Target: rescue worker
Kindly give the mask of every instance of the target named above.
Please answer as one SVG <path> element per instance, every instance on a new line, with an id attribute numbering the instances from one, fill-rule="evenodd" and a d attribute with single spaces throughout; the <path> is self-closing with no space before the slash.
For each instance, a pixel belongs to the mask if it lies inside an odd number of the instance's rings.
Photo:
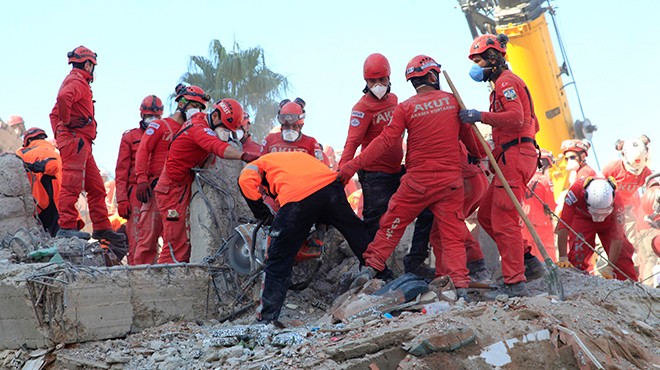
<path id="1" fill-rule="evenodd" d="M 163 224 L 158 207 L 157 197 L 153 196 L 152 191 L 156 184 L 165 164 L 169 146 L 173 138 L 186 120 L 185 111 L 181 111 L 189 101 L 196 101 L 201 104 L 205 104 L 203 92 L 195 95 L 188 94 L 188 98 L 183 98 L 183 93 L 187 92 L 186 86 L 179 84 L 175 89 L 177 108 L 173 114 L 166 118 L 154 120 L 148 123 L 140 142 L 136 154 L 135 170 L 137 183 L 136 190 L 136 197 L 142 204 L 139 215 L 138 226 L 140 234 L 135 250 L 135 255 L 132 260 L 135 265 L 156 263 L 158 256 L 158 241 L 163 231 Z M 191 92 L 199 92 L 202 88 L 191 86 Z"/>
<path id="2" fill-rule="evenodd" d="M 480 159 L 482 155 L 469 127 L 460 123 L 458 116 L 458 103 L 452 94 L 440 90 L 439 83 L 440 66 L 430 56 L 418 55 L 407 64 L 405 75 L 418 93 L 395 107 L 390 122 L 360 155 L 342 165 L 338 177 L 346 183 L 356 171 L 372 163 L 389 151 L 399 150 L 400 140 L 406 129 L 408 133 L 406 160 L 406 172 L 401 179 L 401 184 L 390 200 L 385 214 L 381 217 L 379 230 L 363 255 L 367 267 L 356 276 L 352 286 L 357 286 L 376 276 L 376 272 L 385 270 L 386 262 L 398 244 L 407 226 L 427 207 L 433 212 L 435 223 L 442 241 L 442 251 L 437 242 L 431 241 L 437 260 L 445 262 L 444 266 L 436 265 L 436 273 L 445 270 L 459 290 L 459 295 L 465 297 L 470 280 L 466 263 L 466 253 L 463 241 L 467 230 L 462 209 L 464 196 L 463 181 L 460 167 L 455 165 L 460 162 L 459 138 L 463 141 L 471 154 Z"/>
<path id="3" fill-rule="evenodd" d="M 46 140 L 47 136 L 46 132 L 42 129 L 33 127 L 26 131 L 23 141 L 23 147 L 19 148 L 16 153 L 23 161 L 25 165 L 33 196 L 36 202 L 38 218 L 44 228 L 51 236 L 55 236 L 59 229 L 58 222 L 59 214 L 57 208 L 57 202 L 61 186 L 60 182 L 62 167 L 62 162 L 56 147 Z"/>
<path id="4" fill-rule="evenodd" d="M 525 192 L 524 202 L 522 203 L 523 209 L 534 227 L 551 259 L 555 262 L 557 261 L 557 254 L 555 246 L 554 231 L 554 227 L 551 215 L 544 210 L 546 205 L 550 211 L 555 212 L 557 205 L 555 201 L 553 183 L 549 174 L 549 169 L 554 165 L 555 161 L 552 152 L 541 148 L 540 155 L 541 166 L 537 171 L 527 185 Z M 523 227 L 523 238 L 527 243 L 527 249 L 530 249 L 532 254 L 538 258 L 543 259 L 528 229 Z"/>
<path id="5" fill-rule="evenodd" d="M 639 269 L 640 281 L 644 284 L 654 287 L 660 286 L 660 272 L 654 280 L 652 276 L 660 271 L 660 267 L 658 255 L 660 247 L 660 172 L 648 177 L 646 181 L 643 194 L 640 200 L 640 208 L 637 231 L 639 232 L 638 242 L 634 244 L 639 261 Z"/>
<path id="6" fill-rule="evenodd" d="M 490 98 L 490 112 L 482 112 L 473 109 L 460 111 L 460 117 L 463 122 L 470 123 L 480 122 L 492 126 L 492 133 L 495 146 L 493 153 L 505 178 L 520 203 L 523 199 L 525 186 L 531 179 L 536 170 L 537 158 L 535 135 L 539 128 L 539 124 L 535 114 L 532 99 L 528 89 L 523 80 L 509 70 L 505 60 L 507 36 L 486 34 L 476 38 L 471 45 L 468 58 L 474 62 L 469 75 L 477 82 L 490 82 L 493 87 Z M 494 298 L 501 293 L 510 296 L 528 296 L 529 292 L 526 286 L 525 271 L 531 268 L 544 271 L 542 263 L 530 254 L 531 259 L 526 259 L 522 236 L 522 225 L 520 217 L 499 178 L 495 177 L 482 200 L 478 216 L 479 223 L 497 244 L 501 260 L 504 285 L 496 291 L 486 293 L 486 298 Z"/>
<path id="7" fill-rule="evenodd" d="M 69 64 L 73 65 L 70 74 L 65 78 L 58 93 L 56 103 L 50 115 L 51 126 L 55 135 L 62 160 L 62 180 L 58 207 L 59 211 L 59 226 L 58 237 L 77 237 L 89 240 L 90 234 L 77 230 L 77 219 L 78 213 L 75 204 L 82 191 L 86 191 L 90 217 L 93 225 L 92 238 L 105 239 L 111 243 L 125 247 L 125 236 L 112 230 L 105 202 L 106 193 L 103 181 L 92 153 L 92 144 L 96 137 L 97 125 L 94 116 L 94 105 L 90 84 L 94 79 L 94 73 L 98 55 L 82 45 L 67 54 Z"/>
<path id="8" fill-rule="evenodd" d="M 347 138 L 344 147 L 338 167 L 340 168 L 354 158 L 356 151 L 360 145 L 363 152 L 369 145 L 383 130 L 387 125 L 398 102 L 397 96 L 390 92 L 391 87 L 390 78 L 391 70 L 389 62 L 386 57 L 378 53 L 367 56 L 363 66 L 363 75 L 366 85 L 363 90 L 363 95 L 357 103 L 352 108 Z M 374 238 L 379 228 L 379 221 L 387 209 L 388 202 L 399 186 L 402 170 L 401 162 L 403 157 L 402 142 L 403 138 L 399 137 L 390 150 L 357 172 L 362 189 L 363 209 L 363 218 L 370 236 L 370 241 Z"/>
<path id="9" fill-rule="evenodd" d="M 271 133 L 263 140 L 262 144 L 261 155 L 268 153 L 275 152 L 298 151 L 306 153 L 315 157 L 320 161 L 324 160 L 323 152 L 321 147 L 318 143 L 315 138 L 306 135 L 301 132 L 303 125 L 304 127 L 305 112 L 304 108 L 306 104 L 301 98 L 296 98 L 293 102 L 287 99 L 280 102 L 280 108 L 278 111 L 277 118 L 281 125 L 281 131 L 278 133 Z"/>
<path id="10" fill-rule="evenodd" d="M 616 189 L 616 181 L 612 178 L 595 178 L 589 177 L 585 179 L 578 179 L 569 189 L 565 198 L 561 218 L 562 222 L 557 224 L 557 247 L 559 254 L 558 266 L 564 268 L 575 267 L 584 271 L 589 271 L 593 268 L 591 264 L 592 250 L 588 247 L 573 233 L 568 230 L 564 223 L 569 225 L 575 232 L 583 236 L 584 240 L 594 247 L 597 234 L 610 261 L 635 282 L 638 278 L 632 261 L 633 247 L 624 234 L 624 212 L 623 199 Z M 612 266 L 608 265 L 600 270 L 601 276 L 608 279 L 626 280 L 627 277 L 614 270 Z M 567 244 L 570 248 L 567 254 Z"/>
<path id="11" fill-rule="evenodd" d="M 563 152 L 563 157 L 566 161 L 566 171 L 569 171 L 569 184 L 573 184 L 576 180 L 590 177 L 594 177 L 598 174 L 586 163 L 586 158 L 591 145 L 588 141 L 584 141 L 576 139 L 570 139 L 562 141 L 561 148 Z"/>
<path id="12" fill-rule="evenodd" d="M 409 253 L 403 259 L 404 271 L 428 278 L 433 279 L 436 273 L 435 269 L 429 269 L 425 266 L 424 262 L 428 256 L 429 248 L 429 242 L 432 238 L 443 250 L 437 228 L 433 227 L 433 215 L 429 210 L 425 210 L 417 219 Z M 469 156 L 463 144 L 461 144 L 461 158 L 460 165 L 463 179 L 464 195 L 462 208 L 465 218 L 470 217 L 477 209 L 482 198 L 488 187 L 488 179 L 479 166 L 481 159 Z M 491 273 L 487 270 L 483 253 L 478 242 L 470 231 L 466 228 L 463 242 L 466 250 L 467 267 L 471 281 L 483 283 L 490 283 Z M 446 271 L 440 270 L 439 275 L 446 275 Z"/>
<path id="13" fill-rule="evenodd" d="M 237 139 L 241 142 L 242 146 L 244 152 L 246 152 L 257 155 L 261 153 L 262 146 L 253 141 L 251 132 L 251 128 L 252 124 L 250 120 L 250 115 L 246 112 L 244 112 L 244 116 L 241 125 L 236 132 Z"/>
<path id="14" fill-rule="evenodd" d="M 270 233 L 271 238 L 264 269 L 265 274 L 260 306 L 257 310 L 257 319 L 262 322 L 276 324 L 288 289 L 294 258 L 307 237 L 312 226 L 318 222 L 332 225 L 344 236 L 353 252 L 363 265 L 362 255 L 368 242 L 365 225 L 352 211 L 345 196 L 342 184 L 336 181 L 337 174 L 324 164 L 303 152 L 270 152 L 250 163 L 244 168 L 239 177 L 238 182 L 240 189 L 255 217 L 268 223 L 272 222 Z M 268 206 L 263 202 L 262 191 L 278 200 L 282 207 L 274 218 Z"/>
<path id="15" fill-rule="evenodd" d="M 128 245 L 127 261 L 129 265 L 135 265 L 133 260 L 141 229 L 138 227 L 142 203 L 137 197 L 136 154 L 144 133 L 150 123 L 161 118 L 164 108 L 162 101 L 155 95 L 149 95 L 142 100 L 140 107 L 140 118 L 139 126 L 123 133 L 120 145 L 115 173 L 117 208 L 118 214 L 126 220 L 126 230 Z"/>
<path id="16" fill-rule="evenodd" d="M 239 151 L 226 142 L 220 139 L 217 133 L 226 130 L 236 131 L 243 118 L 243 108 L 235 99 L 223 99 L 214 104 L 208 116 L 202 112 L 210 98 L 202 89 L 196 86 L 187 86 L 174 101 L 178 103 L 182 101 L 178 109 L 183 112 L 187 120 L 171 141 L 165 165 L 154 190 L 156 194 L 160 215 L 163 220 L 163 246 L 158 260 L 158 264 L 189 262 L 190 252 L 189 224 L 188 219 L 191 194 L 191 186 L 195 176 L 192 169 L 202 165 L 211 153 L 221 158 L 249 161 L 259 157 L 248 153 Z"/>
<path id="17" fill-rule="evenodd" d="M 16 136 L 21 137 L 26 134 L 26 132 L 25 123 L 21 116 L 15 115 L 14 116 L 10 116 L 8 119 L 7 124 L 13 131 L 16 135 Z"/>

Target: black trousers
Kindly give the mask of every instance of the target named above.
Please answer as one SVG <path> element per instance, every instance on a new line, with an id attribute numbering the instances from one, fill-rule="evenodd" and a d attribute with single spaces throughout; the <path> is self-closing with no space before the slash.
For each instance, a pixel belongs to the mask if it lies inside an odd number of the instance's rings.
<path id="1" fill-rule="evenodd" d="M 391 174 L 380 172 L 361 171 L 358 174 L 363 193 L 363 217 L 369 236 L 369 241 L 373 240 L 379 228 L 379 222 L 381 217 L 387 210 L 389 200 L 399 187 L 402 173 L 395 174 Z"/>
<path id="2" fill-rule="evenodd" d="M 363 222 L 353 212 L 346 198 L 342 184 L 335 181 L 300 201 L 288 203 L 281 207 L 274 220 L 270 232 L 271 240 L 264 269 L 265 277 L 260 307 L 258 313 L 260 320 L 278 320 L 287 292 L 295 256 L 308 235 L 311 228 L 317 221 L 333 226 L 344 236 L 353 252 L 359 260 L 361 265 L 365 264 L 362 255 L 369 242 L 367 232 Z"/>

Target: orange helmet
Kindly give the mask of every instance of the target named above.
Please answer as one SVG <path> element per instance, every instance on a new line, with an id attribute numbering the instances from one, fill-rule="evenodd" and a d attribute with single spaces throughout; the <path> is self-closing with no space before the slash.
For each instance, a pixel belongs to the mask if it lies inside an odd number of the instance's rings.
<path id="1" fill-rule="evenodd" d="M 229 98 L 225 98 L 213 105 L 214 109 L 209 115 L 210 116 L 213 112 L 218 111 L 220 117 L 221 123 L 231 131 L 236 131 L 241 124 L 244 116 L 244 111 L 241 104 L 236 100 Z M 219 126 L 213 124 L 212 120 L 209 118 L 209 125 L 213 130 Z"/>
<path id="2" fill-rule="evenodd" d="M 140 106 L 140 115 L 152 115 L 161 116 L 164 110 L 164 106 L 160 98 L 155 95 L 149 95 L 144 98 Z"/>
<path id="3" fill-rule="evenodd" d="M 289 101 L 282 106 L 279 111 L 277 117 L 278 121 L 282 124 L 288 123 L 291 124 L 296 124 L 300 125 L 304 124 L 305 113 L 303 107 L 298 103 Z"/>
<path id="4" fill-rule="evenodd" d="M 387 58 L 381 54 L 375 53 L 368 56 L 364 62 L 363 71 L 363 75 L 364 79 L 376 79 L 384 77 L 389 77 L 391 72 L 390 64 Z"/>
<path id="5" fill-rule="evenodd" d="M 567 152 L 572 151 L 578 153 L 582 152 L 586 155 L 588 155 L 588 151 L 592 145 L 588 141 L 584 141 L 577 139 L 570 139 L 568 140 L 564 140 L 561 145 L 561 149 L 564 155 Z"/>
<path id="6" fill-rule="evenodd" d="M 496 36 L 491 34 L 485 34 L 476 38 L 472 43 L 469 53 L 468 58 L 472 60 L 474 56 L 479 55 L 483 53 L 489 49 L 494 49 L 500 52 L 504 57 L 506 54 L 506 44 L 509 40 L 507 36 L 503 34 L 500 34 Z"/>
<path id="7" fill-rule="evenodd" d="M 91 61 L 95 66 L 97 63 L 97 54 L 92 51 L 86 47 L 82 45 L 67 53 L 68 60 L 68 64 L 77 63 L 82 63 L 86 61 Z"/>
<path id="8" fill-rule="evenodd" d="M 418 55 L 410 60 L 407 65 L 405 73 L 406 80 L 408 81 L 412 78 L 419 77 L 423 77 L 431 71 L 441 72 L 441 65 L 437 63 L 434 59 L 428 56 L 422 55 Z"/>
<path id="9" fill-rule="evenodd" d="M 206 108 L 206 103 L 210 100 L 210 96 L 205 93 L 203 89 L 197 86 L 191 85 L 192 86 L 187 86 L 179 88 L 177 87 L 177 95 L 174 102 L 178 102 L 182 97 L 188 101 L 192 101 L 200 103 Z"/>
<path id="10" fill-rule="evenodd" d="M 32 128 L 28 129 L 23 138 L 23 146 L 26 148 L 30 141 L 36 138 L 41 135 L 43 135 L 45 140 L 47 136 L 46 132 L 42 129 L 34 127 Z"/>
<path id="11" fill-rule="evenodd" d="M 14 116 L 10 116 L 7 122 L 8 125 L 10 126 L 14 126 L 20 124 L 24 124 L 24 121 L 21 116 L 15 115 Z"/>

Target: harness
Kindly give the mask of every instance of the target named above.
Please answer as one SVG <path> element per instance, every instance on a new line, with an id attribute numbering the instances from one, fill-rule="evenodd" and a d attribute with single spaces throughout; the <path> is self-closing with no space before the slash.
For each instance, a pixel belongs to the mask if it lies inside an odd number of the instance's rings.
<path id="1" fill-rule="evenodd" d="M 502 152 L 495 158 L 498 163 L 501 157 L 502 162 L 505 166 L 506 164 L 505 152 L 512 147 L 519 144 L 524 143 L 532 143 L 537 150 L 538 155 L 537 158 L 537 167 L 540 169 L 542 166 L 541 161 L 541 157 L 540 148 L 535 139 L 528 137 L 519 137 L 501 145 Z"/>

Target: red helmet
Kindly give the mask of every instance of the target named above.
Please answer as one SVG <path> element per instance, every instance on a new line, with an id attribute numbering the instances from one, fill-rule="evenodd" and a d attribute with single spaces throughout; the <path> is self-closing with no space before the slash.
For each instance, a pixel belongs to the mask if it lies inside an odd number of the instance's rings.
<path id="1" fill-rule="evenodd" d="M 508 38 L 505 34 L 500 34 L 496 36 L 491 34 L 485 34 L 476 38 L 472 43 L 469 53 L 468 58 L 472 60 L 474 56 L 479 55 L 483 53 L 487 50 L 492 48 L 500 52 L 504 57 L 506 54 L 506 43 L 508 42 Z"/>
<path id="2" fill-rule="evenodd" d="M 540 157 L 541 159 L 545 159 L 550 163 L 548 164 L 552 165 L 555 163 L 555 159 L 552 152 L 545 149 L 540 149 Z"/>
<path id="3" fill-rule="evenodd" d="M 177 95 L 174 102 L 178 102 L 182 97 L 188 101 L 192 101 L 201 103 L 206 109 L 206 103 L 210 100 L 210 96 L 205 93 L 203 89 L 197 86 L 191 85 L 177 90 Z"/>
<path id="4" fill-rule="evenodd" d="M 72 51 L 67 53 L 68 61 L 69 64 L 74 63 L 82 63 L 89 60 L 95 65 L 97 64 L 97 54 L 92 51 L 86 47 L 81 45 Z"/>
<path id="5" fill-rule="evenodd" d="M 419 77 L 423 77 L 431 71 L 441 72 L 441 65 L 437 63 L 434 59 L 428 56 L 422 55 L 418 55 L 410 60 L 406 68 L 405 75 L 407 82 L 412 78 Z"/>
<path id="6" fill-rule="evenodd" d="M 384 77 L 389 77 L 391 72 L 390 64 L 386 57 L 379 53 L 375 53 L 368 56 L 364 62 L 363 71 L 363 75 L 364 79 L 376 79 Z"/>
<path id="7" fill-rule="evenodd" d="M 212 113 L 218 110 L 222 124 L 230 130 L 235 131 L 241 125 L 244 115 L 244 111 L 242 105 L 237 101 L 233 99 L 229 98 L 225 98 L 213 105 L 214 109 Z M 210 120 L 209 124 L 212 129 L 214 129 L 218 126 L 214 124 Z"/>
<path id="8" fill-rule="evenodd" d="M 43 135 L 45 139 L 47 136 L 46 132 L 42 129 L 34 127 L 32 128 L 28 129 L 23 138 L 23 146 L 26 147 L 29 143 L 29 141 L 34 139 L 41 135 Z"/>
<path id="9" fill-rule="evenodd" d="M 564 140 L 561 145 L 561 149 L 564 154 L 570 151 L 578 153 L 582 152 L 586 155 L 588 155 L 588 151 L 592 145 L 588 142 L 577 139 L 570 139 L 568 140 Z"/>
<path id="10" fill-rule="evenodd" d="M 14 126 L 20 124 L 24 124 L 24 121 L 21 116 L 15 115 L 14 116 L 10 116 L 7 122 L 8 125 L 10 126 Z"/>
<path id="11" fill-rule="evenodd" d="M 300 125 L 304 124 L 305 113 L 302 106 L 298 103 L 289 101 L 282 106 L 279 111 L 277 117 L 278 121 L 282 124 L 288 123 L 291 124 L 296 124 Z"/>
<path id="12" fill-rule="evenodd" d="M 160 98 L 155 95 L 149 95 L 144 98 L 140 106 L 140 115 L 150 115 L 161 116 L 164 110 L 164 106 Z"/>

